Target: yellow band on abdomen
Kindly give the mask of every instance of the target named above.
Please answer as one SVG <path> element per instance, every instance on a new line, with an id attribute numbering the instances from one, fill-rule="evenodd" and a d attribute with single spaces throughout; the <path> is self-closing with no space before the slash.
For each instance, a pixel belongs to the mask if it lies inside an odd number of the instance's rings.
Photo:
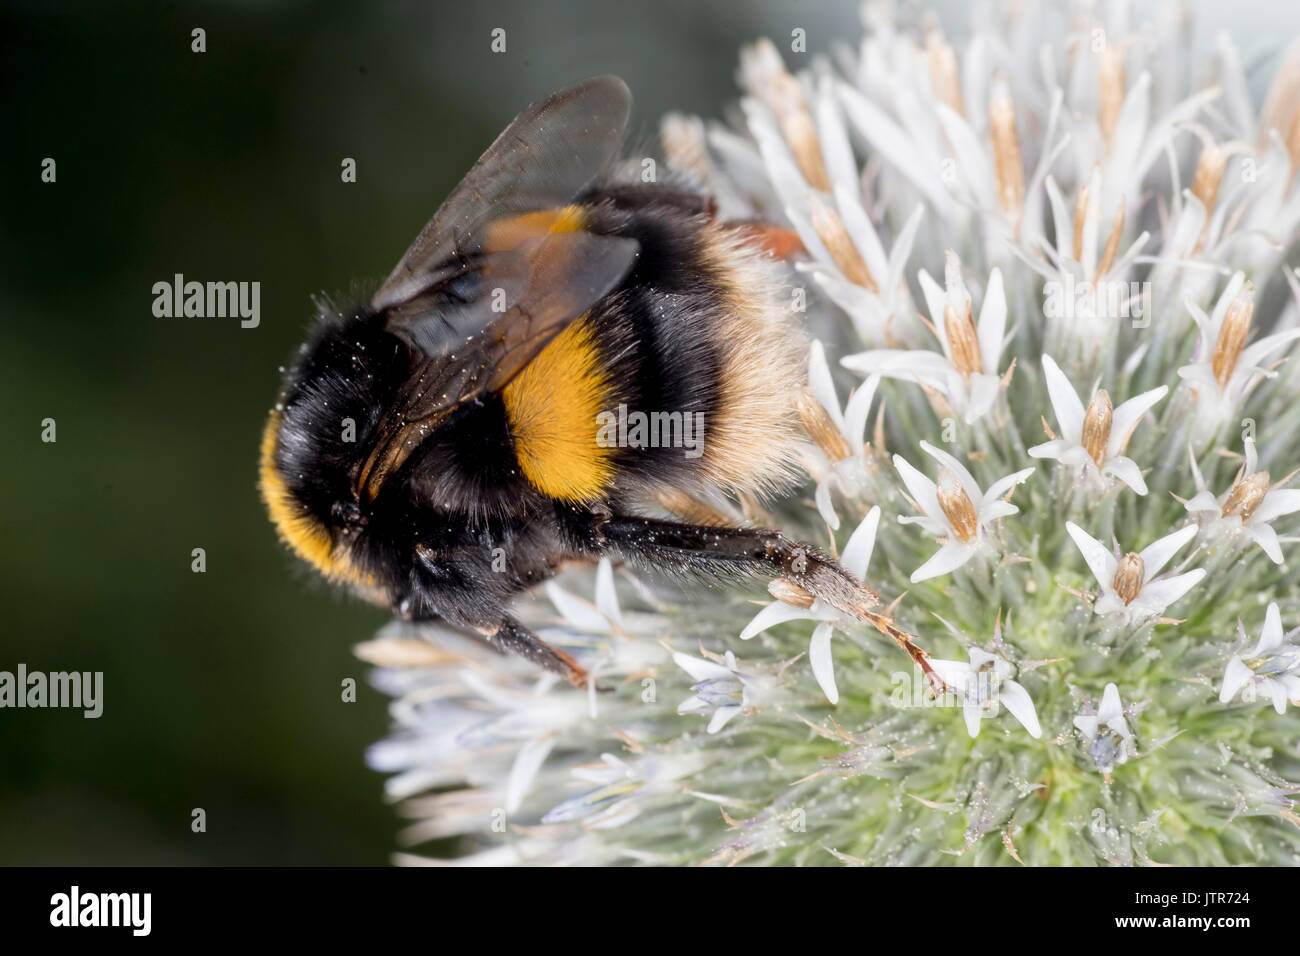
<path id="1" fill-rule="evenodd" d="M 581 504 L 595 500 L 608 488 L 613 476 L 613 449 L 600 446 L 597 441 L 597 416 L 608 408 L 611 391 L 608 377 L 600 362 L 600 354 L 585 316 L 560 333 L 502 392 L 520 466 L 528 482 L 548 497 Z"/>

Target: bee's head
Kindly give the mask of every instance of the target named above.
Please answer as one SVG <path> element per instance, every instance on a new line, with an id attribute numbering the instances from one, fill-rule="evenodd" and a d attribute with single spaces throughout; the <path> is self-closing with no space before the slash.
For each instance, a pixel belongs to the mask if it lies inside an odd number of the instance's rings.
<path id="1" fill-rule="evenodd" d="M 380 420 L 403 376 L 408 360 L 404 345 L 384 330 L 374 314 L 363 311 L 349 317 L 325 316 L 286 374 L 283 398 L 269 417 L 261 442 L 260 487 L 264 502 L 281 538 L 300 556 L 329 578 L 351 578 L 347 543 L 367 525 L 368 517 L 355 489 L 355 477 L 370 448 Z"/>

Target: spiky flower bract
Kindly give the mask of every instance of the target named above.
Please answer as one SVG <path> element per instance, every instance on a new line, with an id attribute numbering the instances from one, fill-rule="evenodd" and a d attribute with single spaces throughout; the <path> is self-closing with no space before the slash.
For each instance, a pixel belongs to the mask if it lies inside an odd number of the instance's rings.
<path id="1" fill-rule="evenodd" d="M 902 22 L 886 4 L 867 3 L 862 42 L 810 60 L 762 41 L 741 54 L 742 109 L 735 127 L 675 116 L 664 121 L 664 154 L 673 173 L 715 196 L 721 218 L 785 224 L 803 243 L 789 280 L 808 294 L 810 411 L 823 425 L 810 431 L 805 492 L 767 507 L 784 531 L 834 550 L 886 600 L 890 617 L 917 640 L 930 673 L 873 630 L 846 620 L 789 582 L 774 581 L 769 597 L 732 589 L 673 588 L 624 568 L 573 569 L 519 609 L 540 634 L 583 659 L 604 692 L 574 690 L 462 637 L 394 628 L 361 649 L 393 703 L 394 733 L 370 754 L 410 826 L 400 861 L 529 864 L 1294 864 L 1300 860 L 1300 700 L 1293 631 L 1300 623 L 1300 588 L 1289 570 L 1300 495 L 1286 486 L 1300 462 L 1300 374 L 1290 359 L 1300 328 L 1294 249 L 1300 212 L 1300 45 L 1281 53 L 1263 102 L 1252 102 L 1237 48 L 1221 36 L 1208 56 L 1193 56 L 1176 4 L 1140 24 L 1137 6 L 983 5 L 959 49 L 932 21 Z"/>

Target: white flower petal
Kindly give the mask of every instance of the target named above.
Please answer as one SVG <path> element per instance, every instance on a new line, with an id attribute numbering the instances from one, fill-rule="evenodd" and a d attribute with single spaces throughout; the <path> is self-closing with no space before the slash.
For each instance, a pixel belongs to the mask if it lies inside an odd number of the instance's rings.
<path id="1" fill-rule="evenodd" d="M 942 515 L 942 510 L 938 502 L 936 484 L 899 455 L 895 454 L 893 458 L 895 466 L 907 489 L 910 496 L 924 513 L 931 518 L 937 518 Z"/>
<path id="2" fill-rule="evenodd" d="M 1139 495 L 1147 495 L 1148 489 L 1140 469 L 1133 460 L 1123 456 L 1119 456 L 1109 460 L 1103 469 L 1103 473 L 1117 479 Z"/>
<path id="3" fill-rule="evenodd" d="M 597 609 L 611 624 L 622 626 L 621 610 L 615 585 L 612 564 L 608 557 L 602 557 L 597 567 L 595 593 L 595 601 Z"/>
<path id="4" fill-rule="evenodd" d="M 845 423 L 829 367 L 826 361 L 824 347 L 820 340 L 814 339 L 810 345 L 808 365 L 808 386 L 814 397 L 825 409 L 839 430 L 843 433 Z"/>
<path id="5" fill-rule="evenodd" d="M 1243 533 L 1260 547 L 1273 563 L 1280 566 L 1284 561 L 1278 536 L 1272 527 L 1266 524 L 1257 524 L 1251 523 L 1244 526 Z"/>
<path id="6" fill-rule="evenodd" d="M 832 478 L 828 476 L 817 483 L 814 498 L 819 515 L 832 531 L 837 531 L 840 526 L 840 520 L 833 506 L 831 495 L 831 486 Z"/>
<path id="7" fill-rule="evenodd" d="M 1159 573 L 1176 553 L 1196 536 L 1198 529 L 1195 525 L 1189 525 L 1155 541 L 1140 552 L 1146 579 L 1150 580 Z"/>
<path id="8" fill-rule="evenodd" d="M 1227 703 L 1233 699 L 1239 691 L 1253 679 L 1253 671 L 1244 663 L 1240 657 L 1232 656 L 1229 661 L 1225 670 L 1219 699 L 1221 703 Z"/>
<path id="9" fill-rule="evenodd" d="M 1037 459 L 1052 459 L 1059 460 L 1061 456 L 1068 448 L 1073 447 L 1069 442 L 1063 439 L 1055 439 L 1030 447 L 1027 451 L 1030 457 Z"/>
<path id="10" fill-rule="evenodd" d="M 1123 715 L 1123 708 L 1119 692 L 1116 684 L 1112 682 L 1105 686 L 1101 703 L 1097 715 L 1100 720 L 1108 722 Z"/>
<path id="11" fill-rule="evenodd" d="M 1210 491 L 1204 489 L 1187 501 L 1185 507 L 1188 512 L 1206 512 L 1218 515 L 1221 509 L 1216 496 Z"/>
<path id="12" fill-rule="evenodd" d="M 1164 398 L 1168 391 L 1168 387 L 1164 385 L 1134 397 L 1114 408 L 1108 446 L 1108 457 L 1120 454 L 1126 445 L 1132 431 L 1136 426 L 1140 418 L 1157 403 Z"/>
<path id="13" fill-rule="evenodd" d="M 747 640 L 770 628 L 786 622 L 798 620 L 814 620 L 813 615 L 808 610 L 776 601 L 764 607 L 741 632 L 740 639 Z"/>
<path id="14" fill-rule="evenodd" d="M 1268 491 L 1251 516 L 1251 523 L 1258 523 L 1269 522 L 1276 518 L 1293 513 L 1300 510 L 1300 490 L 1292 489 L 1277 489 Z"/>
<path id="15" fill-rule="evenodd" d="M 1034 473 L 1035 468 L 1029 467 L 997 480 L 991 484 L 980 500 L 980 507 L 981 515 L 991 505 L 999 501 L 1013 488 L 1024 481 Z"/>
<path id="16" fill-rule="evenodd" d="M 672 656 L 675 663 L 684 670 L 697 682 L 713 679 L 733 678 L 732 670 L 720 664 L 680 652 L 674 652 Z"/>
<path id="17" fill-rule="evenodd" d="M 979 702 L 972 698 L 967 698 L 963 703 L 963 715 L 969 735 L 973 738 L 978 736 L 983 715 L 982 708 Z"/>
<path id="18" fill-rule="evenodd" d="M 970 663 L 966 661 L 944 660 L 931 658 L 929 663 L 944 683 L 960 694 L 964 694 L 973 675 L 973 669 Z"/>
<path id="19" fill-rule="evenodd" d="M 1024 687 L 1017 682 L 1005 679 L 1001 684 L 1000 701 L 1025 728 L 1034 739 L 1041 739 L 1042 731 L 1032 699 Z"/>
<path id="20" fill-rule="evenodd" d="M 1275 650 L 1282 645 L 1284 637 L 1279 608 L 1277 602 L 1271 602 L 1267 608 L 1265 622 L 1257 645 L 1251 656 L 1259 656 L 1266 652 Z"/>
<path id="21" fill-rule="evenodd" d="M 556 738 L 550 734 L 528 740 L 521 748 L 512 763 L 507 784 L 504 805 L 507 815 L 517 812 L 528 792 L 539 770 L 553 748 Z"/>
<path id="22" fill-rule="evenodd" d="M 998 366 L 1005 333 L 1007 310 L 1002 277 L 1000 269 L 995 267 L 991 272 L 985 292 L 977 327 L 977 334 L 984 372 L 996 378 L 999 374 Z"/>
<path id="23" fill-rule="evenodd" d="M 828 622 L 823 622 L 814 629 L 809 646 L 809 657 L 814 676 L 829 702 L 834 705 L 838 703 L 839 696 L 835 681 L 831 648 L 831 640 L 834 626 Z"/>
<path id="24" fill-rule="evenodd" d="M 940 550 L 915 571 L 910 577 L 911 583 L 917 583 L 950 573 L 965 564 L 974 555 L 975 547 L 963 542 L 951 540 L 944 543 Z"/>
<path id="25" fill-rule="evenodd" d="M 1143 587 L 1138 597 L 1134 599 L 1133 605 L 1156 612 L 1160 612 L 1177 602 L 1203 579 L 1207 573 L 1204 569 L 1197 569 L 1186 573 L 1147 582 Z"/>
<path id="26" fill-rule="evenodd" d="M 968 404 L 963 418 L 967 424 L 973 424 L 989 412 L 997 398 L 1001 385 L 1000 378 L 995 375 L 981 374 L 977 373 L 971 375 L 969 381 L 969 393 Z"/>
<path id="27" fill-rule="evenodd" d="M 1067 522 L 1066 529 L 1080 551 L 1093 575 L 1104 588 L 1111 588 L 1118 562 L 1112 552 L 1072 522 Z"/>
<path id="28" fill-rule="evenodd" d="M 1071 383 L 1050 355 L 1044 354 L 1042 360 L 1044 375 L 1051 403 L 1056 415 L 1060 433 L 1065 439 L 1073 444 L 1078 444 L 1081 440 L 1085 409 Z"/>
<path id="29" fill-rule="evenodd" d="M 574 595 L 551 580 L 545 583 L 545 592 L 553 605 L 567 624 L 581 633 L 598 634 L 609 632 L 609 623 L 605 616 L 590 602 Z"/>
<path id="30" fill-rule="evenodd" d="M 841 555 L 841 566 L 860 580 L 865 580 L 867 570 L 873 551 L 882 509 L 877 505 L 872 507 L 849 539 Z"/>
<path id="31" fill-rule="evenodd" d="M 855 455 L 861 453 L 864 445 L 871 404 L 877 390 L 880 380 L 880 375 L 871 375 L 853 393 L 845 409 L 844 418 L 844 435 Z"/>
<path id="32" fill-rule="evenodd" d="M 732 718 L 741 713 L 743 708 L 738 705 L 720 706 L 714 713 L 707 727 L 707 733 L 711 735 L 720 731 Z"/>

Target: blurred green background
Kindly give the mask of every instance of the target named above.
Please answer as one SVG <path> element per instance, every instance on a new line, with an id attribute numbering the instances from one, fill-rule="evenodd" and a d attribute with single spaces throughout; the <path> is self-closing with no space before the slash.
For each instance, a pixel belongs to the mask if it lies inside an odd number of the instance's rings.
<path id="1" fill-rule="evenodd" d="M 307 579 L 277 545 L 254 488 L 257 439 L 277 381 L 311 314 L 310 296 L 370 289 L 383 277 L 437 204 L 504 124 L 527 103 L 583 76 L 616 71 L 635 91 L 634 135 L 648 137 L 669 108 L 717 115 L 733 97 L 737 49 L 758 34 L 781 36 L 802 25 L 813 51 L 857 34 L 855 4 L 678 0 L 473 3 L 26 4 L 9 1 L 0 13 L 0 114 L 5 121 L 0 189 L 0 542 L 0 669 L 104 671 L 104 716 L 94 721 L 68 710 L 0 710 L 0 864 L 373 864 L 387 861 L 398 825 L 363 752 L 387 730 L 386 706 L 349 650 L 383 623 L 382 612 L 343 600 Z M 261 326 L 244 331 L 236 319 L 154 318 L 151 287 L 178 272 L 197 280 L 261 281 Z M 343 157 L 358 161 L 358 183 L 339 181 Z M 57 420 L 57 444 L 40 442 L 41 420 Z M 507 53 L 490 52 L 490 31 L 507 30 Z M 207 30 L 207 53 L 190 53 L 193 28 Z M 57 183 L 39 181 L 44 157 L 57 160 Z M 207 573 L 190 572 L 194 547 L 207 549 Z M 358 682 L 358 702 L 341 702 L 342 679 Z M 207 812 L 207 833 L 190 832 L 194 807 Z"/>

